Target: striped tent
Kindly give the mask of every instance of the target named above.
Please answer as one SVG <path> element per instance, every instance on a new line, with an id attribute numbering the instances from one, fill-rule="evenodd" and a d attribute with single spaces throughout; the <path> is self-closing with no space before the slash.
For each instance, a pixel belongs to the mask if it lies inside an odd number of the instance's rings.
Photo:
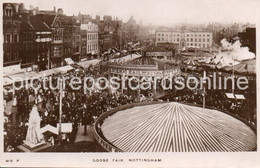
<path id="1" fill-rule="evenodd" d="M 164 103 L 151 105 L 140 106 L 116 112 L 116 113 L 104 120 L 104 122 L 101 127 L 103 135 L 115 146 L 126 152 L 192 152 L 235 151 L 252 151 L 256 149 L 256 134 L 247 125 L 231 116 L 216 110 L 208 109 L 176 103 Z"/>

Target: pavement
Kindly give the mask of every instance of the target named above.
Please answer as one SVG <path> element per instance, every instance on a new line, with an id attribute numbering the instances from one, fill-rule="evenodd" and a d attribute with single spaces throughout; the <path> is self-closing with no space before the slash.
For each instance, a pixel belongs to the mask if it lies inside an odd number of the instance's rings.
<path id="1" fill-rule="evenodd" d="M 84 141 L 87 142 L 95 142 L 94 131 L 94 130 L 93 126 L 88 125 L 87 128 L 87 135 L 84 135 L 84 127 L 83 125 L 79 127 L 75 138 L 75 143 Z"/>

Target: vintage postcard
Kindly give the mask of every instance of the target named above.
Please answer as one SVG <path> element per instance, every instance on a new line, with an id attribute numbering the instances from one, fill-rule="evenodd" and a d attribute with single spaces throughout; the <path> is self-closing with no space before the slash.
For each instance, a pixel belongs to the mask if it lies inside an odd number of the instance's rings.
<path id="1" fill-rule="evenodd" d="M 258 66 L 259 40 L 260 2 L 256 0 L 243 1 L 239 0 L 181 0 L 56 0 L 6 0 L 1 2 L 1 67 L 1 95 L 0 102 L 1 108 L 0 167 L 156 167 L 260 167 L 257 133 L 258 109 Z"/>

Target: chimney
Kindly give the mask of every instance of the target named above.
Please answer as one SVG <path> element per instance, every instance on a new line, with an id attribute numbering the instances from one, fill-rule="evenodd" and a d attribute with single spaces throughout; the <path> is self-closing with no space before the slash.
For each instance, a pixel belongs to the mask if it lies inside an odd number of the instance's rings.
<path id="1" fill-rule="evenodd" d="M 54 11 L 56 14 L 56 7 L 54 5 Z"/>

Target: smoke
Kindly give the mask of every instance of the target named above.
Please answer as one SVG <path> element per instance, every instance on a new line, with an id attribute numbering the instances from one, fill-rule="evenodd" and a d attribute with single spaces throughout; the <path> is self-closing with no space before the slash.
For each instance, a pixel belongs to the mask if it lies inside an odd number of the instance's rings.
<path id="1" fill-rule="evenodd" d="M 233 44 L 228 42 L 225 38 L 221 40 L 222 48 L 225 50 L 227 50 L 231 53 L 227 54 L 223 54 L 223 56 L 227 56 L 228 55 L 232 57 L 232 59 L 234 59 L 238 61 L 247 60 L 247 59 L 251 59 L 255 58 L 255 54 L 251 52 L 250 52 L 248 47 L 241 47 L 241 44 L 239 40 L 238 40 L 234 43 Z"/>

